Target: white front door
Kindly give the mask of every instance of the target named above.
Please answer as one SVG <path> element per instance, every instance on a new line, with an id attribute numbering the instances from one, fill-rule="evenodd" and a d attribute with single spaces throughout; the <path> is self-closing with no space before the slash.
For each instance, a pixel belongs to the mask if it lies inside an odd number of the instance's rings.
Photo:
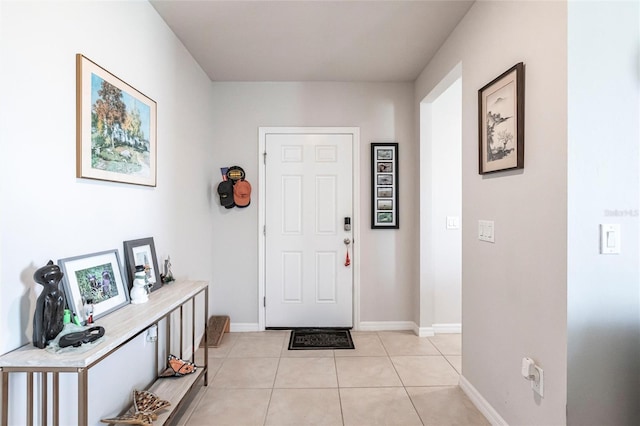
<path id="1" fill-rule="evenodd" d="M 345 230 L 344 219 L 352 217 L 353 208 L 352 191 L 352 134 L 272 134 L 265 135 L 265 226 L 265 327 L 352 327 L 353 276 L 351 265 L 345 265 L 347 248 L 343 240 L 352 238 L 352 232 Z"/>

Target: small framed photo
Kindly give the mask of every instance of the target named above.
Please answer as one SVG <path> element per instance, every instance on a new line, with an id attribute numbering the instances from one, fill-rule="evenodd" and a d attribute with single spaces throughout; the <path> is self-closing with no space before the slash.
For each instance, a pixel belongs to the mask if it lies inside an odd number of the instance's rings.
<path id="1" fill-rule="evenodd" d="M 86 324 L 87 316 L 84 305 L 93 304 L 93 318 L 97 319 L 124 306 L 129 303 L 129 292 L 120 265 L 118 250 L 112 250 L 58 260 L 58 264 L 64 274 L 63 283 L 69 309 L 77 315 L 82 324 Z"/>
<path id="2" fill-rule="evenodd" d="M 158 289 L 162 286 L 155 248 L 153 237 L 127 241 L 123 242 L 126 262 L 128 282 L 128 288 L 131 289 L 135 274 L 136 266 L 140 265 L 144 267 L 149 287 L 152 292 Z"/>
<path id="3" fill-rule="evenodd" d="M 393 196 L 393 188 L 391 187 L 378 187 L 377 190 L 377 197 L 380 198 L 392 198 Z"/>
<path id="4" fill-rule="evenodd" d="M 399 229 L 399 213 L 398 190 L 399 186 L 398 173 L 398 143 L 371 143 L 372 195 L 371 210 L 372 220 L 371 229 Z"/>
<path id="5" fill-rule="evenodd" d="M 479 174 L 492 173 L 512 169 L 524 169 L 524 63 L 518 63 L 482 88 L 478 91 L 479 135 Z"/>
<path id="6" fill-rule="evenodd" d="M 384 185 L 389 186 L 393 185 L 393 175 L 391 174 L 378 174 L 377 177 L 377 185 Z"/>
<path id="7" fill-rule="evenodd" d="M 380 210 L 393 210 L 393 200 L 389 199 L 378 199 L 377 202 L 377 209 Z"/>

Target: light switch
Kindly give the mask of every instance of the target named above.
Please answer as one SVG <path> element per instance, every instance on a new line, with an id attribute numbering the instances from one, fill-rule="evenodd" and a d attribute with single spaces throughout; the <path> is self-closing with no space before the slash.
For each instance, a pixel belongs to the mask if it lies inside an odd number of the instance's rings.
<path id="1" fill-rule="evenodd" d="M 494 233 L 495 231 L 494 221 L 482 220 L 478 220 L 478 236 L 479 240 L 488 242 L 495 243 Z"/>
<path id="2" fill-rule="evenodd" d="M 450 229 L 451 230 L 460 228 L 460 220 L 458 216 L 447 216 L 446 219 L 446 229 Z"/>
<path id="3" fill-rule="evenodd" d="M 600 254 L 619 254 L 620 252 L 621 227 L 620 224 L 600 224 Z"/>

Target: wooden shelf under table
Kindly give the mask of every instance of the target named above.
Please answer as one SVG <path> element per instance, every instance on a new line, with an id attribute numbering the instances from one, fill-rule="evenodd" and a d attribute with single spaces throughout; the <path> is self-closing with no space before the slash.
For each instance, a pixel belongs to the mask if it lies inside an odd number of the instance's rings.
<path id="1" fill-rule="evenodd" d="M 204 338 L 207 339 L 208 295 L 208 283 L 204 281 L 177 281 L 162 287 L 149 295 L 149 302 L 142 304 L 130 304 L 95 321 L 95 325 L 105 327 L 105 339 L 87 350 L 57 354 L 27 344 L 0 357 L 0 373 L 2 389 L 2 409 L 0 424 L 8 424 L 9 374 L 14 373 L 27 373 L 27 393 L 33 390 L 33 373 L 41 373 L 46 381 L 47 373 L 53 373 L 53 424 L 58 426 L 58 372 L 75 372 L 78 376 L 78 425 L 88 425 L 87 405 L 88 401 L 88 370 L 153 325 L 180 308 L 180 339 L 182 348 L 182 306 L 186 303 L 192 301 L 192 349 L 194 353 L 198 346 L 195 341 L 195 298 L 204 292 Z M 159 425 L 170 420 L 184 398 L 204 374 L 204 386 L 208 385 L 207 374 L 208 348 L 205 341 L 203 366 L 199 366 L 196 373 L 178 379 L 168 378 L 157 380 L 149 390 L 155 393 L 154 388 L 163 393 L 159 396 L 170 401 L 172 405 L 169 410 L 159 414 Z M 33 424 L 33 394 L 27 394 L 27 414 L 25 424 L 29 425 Z M 42 412 L 43 420 L 46 425 L 48 395 L 44 385 L 42 399 L 43 403 Z"/>

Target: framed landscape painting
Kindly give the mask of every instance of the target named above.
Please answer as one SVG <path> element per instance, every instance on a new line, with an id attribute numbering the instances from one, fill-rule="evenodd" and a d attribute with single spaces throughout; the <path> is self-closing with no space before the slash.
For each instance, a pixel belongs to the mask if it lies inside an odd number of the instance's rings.
<path id="1" fill-rule="evenodd" d="M 77 53 L 76 58 L 77 85 L 76 92 L 77 99 L 76 164 L 76 177 L 87 178 L 151 186 L 156 186 L 156 102 L 82 55 Z"/>
<path id="2" fill-rule="evenodd" d="M 518 63 L 479 90 L 478 94 L 479 132 L 479 174 L 483 174 L 512 169 L 524 169 L 524 63 Z"/>

